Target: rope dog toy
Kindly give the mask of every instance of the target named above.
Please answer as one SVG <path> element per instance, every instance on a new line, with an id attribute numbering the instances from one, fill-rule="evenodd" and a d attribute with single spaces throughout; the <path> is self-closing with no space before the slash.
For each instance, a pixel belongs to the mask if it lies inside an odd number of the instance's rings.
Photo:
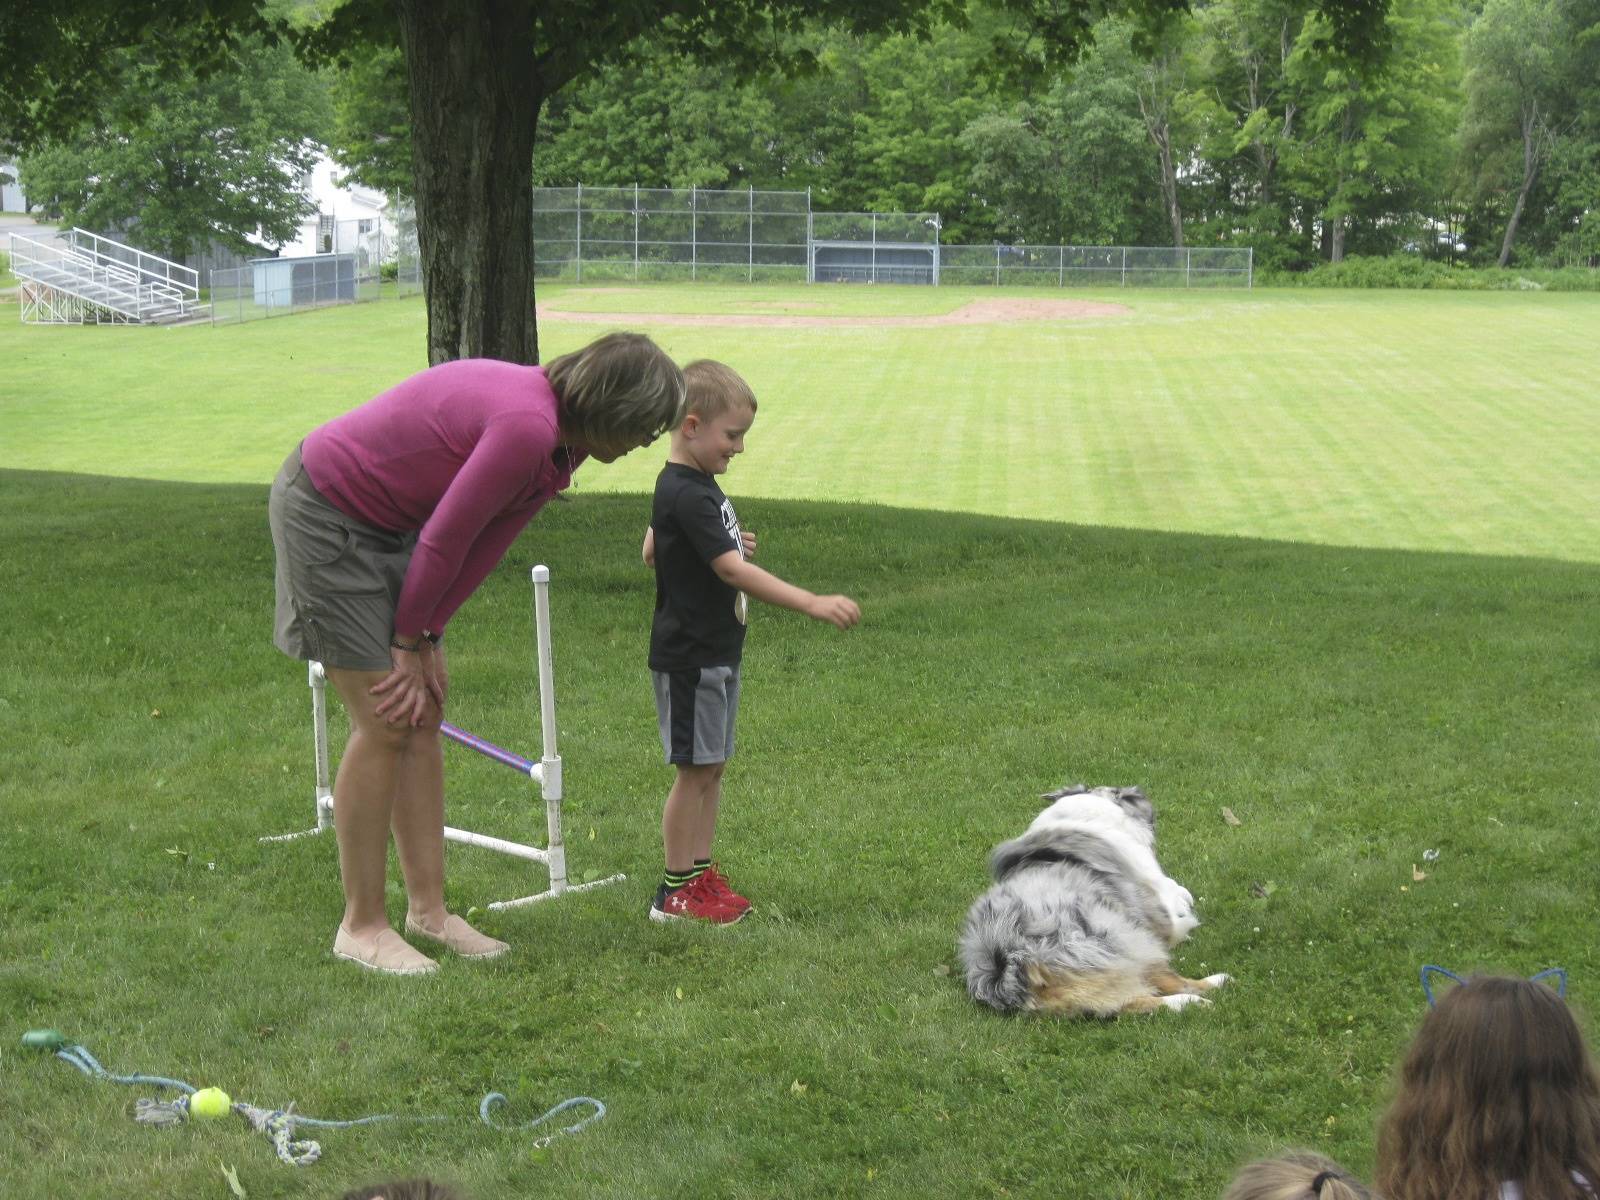
<path id="1" fill-rule="evenodd" d="M 106 1070 L 86 1048 L 70 1041 L 56 1030 L 29 1030 L 22 1038 L 23 1047 L 50 1052 L 90 1077 L 127 1085 L 146 1085 L 177 1090 L 181 1095 L 170 1101 L 141 1098 L 136 1101 L 134 1119 L 147 1125 L 170 1126 L 197 1119 L 216 1119 L 231 1112 L 239 1115 L 272 1141 L 278 1160 L 292 1166 L 309 1166 L 321 1157 L 319 1141 L 293 1138 L 296 1128 L 348 1128 L 388 1121 L 435 1123 L 452 1120 L 447 1116 L 409 1116 L 401 1114 L 378 1114 L 345 1120 L 318 1119 L 295 1113 L 293 1104 L 283 1108 L 270 1109 L 231 1099 L 226 1092 L 214 1087 L 199 1089 L 182 1080 L 147 1074 L 116 1074 Z M 532 1130 L 561 1113 L 584 1104 L 594 1110 L 578 1122 L 536 1137 L 534 1147 L 540 1150 L 562 1136 L 575 1134 L 607 1115 L 603 1102 L 588 1096 L 576 1096 L 560 1102 L 540 1116 L 521 1124 L 502 1124 L 493 1117 L 493 1111 L 510 1103 L 504 1093 L 488 1092 L 479 1103 L 479 1119 L 493 1129 L 509 1132 Z"/>

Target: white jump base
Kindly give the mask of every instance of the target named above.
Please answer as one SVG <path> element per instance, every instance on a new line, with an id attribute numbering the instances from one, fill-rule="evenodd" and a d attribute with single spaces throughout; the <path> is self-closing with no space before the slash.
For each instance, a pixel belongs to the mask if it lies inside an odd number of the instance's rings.
<path id="1" fill-rule="evenodd" d="M 441 724 L 441 735 L 513 770 L 534 782 L 544 802 L 547 831 L 545 848 L 446 826 L 443 831 L 446 840 L 545 865 L 550 886 L 539 893 L 486 904 L 494 912 L 526 906 L 571 893 L 584 892 L 627 879 L 622 872 L 585 883 L 568 882 L 561 816 L 563 792 L 562 761 L 557 750 L 549 608 L 549 569 L 543 565 L 532 567 L 540 716 L 541 756 L 538 762 L 526 759 L 448 723 Z M 281 842 L 319 835 L 332 827 L 334 810 L 327 731 L 326 675 L 321 662 L 309 662 L 309 682 L 312 694 L 315 774 L 315 827 L 300 832 L 260 837 L 261 842 Z"/>

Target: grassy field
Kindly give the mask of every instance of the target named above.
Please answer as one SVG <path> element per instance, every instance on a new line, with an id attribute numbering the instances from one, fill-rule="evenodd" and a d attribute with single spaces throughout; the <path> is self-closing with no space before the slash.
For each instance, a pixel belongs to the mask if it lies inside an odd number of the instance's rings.
<path id="1" fill-rule="evenodd" d="M 1393 1064 L 1420 1012 L 1417 967 L 1570 968 L 1579 1009 L 1594 1009 L 1595 811 L 1600 545 L 1592 528 L 1595 421 L 1584 395 L 1594 297 L 1141 295 L 1122 324 L 833 331 L 661 327 L 674 354 L 725 356 L 757 380 L 762 417 L 726 483 L 775 571 L 861 600 L 867 620 L 848 636 L 772 609 L 756 613 L 718 853 L 761 912 L 732 931 L 659 929 L 642 917 L 658 864 L 662 768 L 642 662 L 652 590 L 637 556 L 650 463 L 625 461 L 545 510 L 453 626 L 453 720 L 501 743 L 532 751 L 527 565 L 550 563 L 573 871 L 630 873 L 625 885 L 481 920 L 516 947 L 509 959 L 410 982 L 370 978 L 326 957 L 340 905 L 332 840 L 256 844 L 312 820 L 304 671 L 273 651 L 265 483 L 295 436 L 420 364 L 421 307 L 400 302 L 218 330 L 23 329 L 0 321 L 6 432 L 0 440 L 0 548 L 13 622 L 0 708 L 8 750 L 0 792 L 0 1171 L 9 1198 L 229 1195 L 220 1167 L 235 1166 L 250 1198 L 332 1196 L 363 1180 L 426 1171 L 477 1199 L 512 1195 L 1215 1197 L 1236 1163 L 1286 1144 L 1312 1145 L 1365 1172 Z M 965 1000 L 952 943 L 990 848 L 1032 819 L 1040 790 L 1067 779 L 1143 784 L 1158 805 L 1163 863 L 1195 892 L 1204 924 L 1178 956 L 1182 970 L 1236 975 L 1213 1009 L 1099 1025 L 999 1019 Z M 235 1122 L 158 1132 L 130 1121 L 134 1089 L 96 1082 L 16 1045 L 36 1026 L 60 1027 L 113 1069 L 175 1076 L 320 1117 L 449 1113 L 454 1123 L 324 1132 L 322 1164 L 296 1172 Z M 510 773 L 465 755 L 450 758 L 452 823 L 507 836 L 533 836 L 539 821 Z M 474 1123 L 478 1097 L 494 1088 L 522 1120 L 575 1093 L 603 1098 L 608 1119 L 547 1149 Z M 505 858 L 452 848 L 449 898 L 460 910 L 531 889 L 528 873 Z M 739 307 L 729 294 L 655 289 L 625 297 L 551 293 L 556 306 Z M 796 292 L 762 301 L 857 305 L 865 291 Z M 564 350 L 605 326 L 547 324 L 546 347 Z M 930 301 L 911 289 L 872 292 L 878 310 Z"/>
<path id="2" fill-rule="evenodd" d="M 1365 546 L 1530 555 L 1600 562 L 1600 423 L 1593 418 L 1594 328 L 1600 328 L 1600 295 L 1277 292 L 1097 294 L 1132 306 L 1127 317 L 995 325 L 770 329 L 644 325 L 679 357 L 725 357 L 753 380 L 763 408 L 731 485 L 743 496 L 830 499 L 1083 523 Z M 423 307 L 407 300 L 259 322 L 240 329 L 26 329 L 0 318 L 0 357 L 6 364 L 8 466 L 214 482 L 265 482 L 302 432 L 423 366 Z M 559 309 L 639 312 L 797 307 L 812 315 L 946 311 L 992 292 L 909 288 L 710 288 L 548 289 L 540 297 Z M 656 460 L 638 455 L 609 469 L 586 469 L 580 491 L 648 491 Z M 569 350 L 609 326 L 552 321 L 543 329 L 546 352 Z"/>

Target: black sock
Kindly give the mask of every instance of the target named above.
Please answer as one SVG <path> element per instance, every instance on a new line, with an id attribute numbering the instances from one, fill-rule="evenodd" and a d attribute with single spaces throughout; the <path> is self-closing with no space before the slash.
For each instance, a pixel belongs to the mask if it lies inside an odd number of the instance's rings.
<path id="1" fill-rule="evenodd" d="M 674 871 L 669 869 L 664 873 L 663 886 L 669 892 L 678 890 L 693 881 L 702 872 L 702 868 L 695 867 L 687 871 Z"/>

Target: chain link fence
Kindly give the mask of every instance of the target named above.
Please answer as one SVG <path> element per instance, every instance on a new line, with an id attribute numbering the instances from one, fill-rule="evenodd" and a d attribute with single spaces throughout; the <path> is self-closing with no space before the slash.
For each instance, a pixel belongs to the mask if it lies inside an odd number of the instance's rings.
<path id="1" fill-rule="evenodd" d="M 813 211 L 809 192 L 580 186 L 534 189 L 532 210 L 537 280 L 602 281 L 620 280 L 782 282 L 856 282 L 936 285 L 1074 287 L 1250 287 L 1254 268 L 1249 248 L 1104 247 L 948 244 L 941 241 L 941 219 L 937 213 L 843 213 Z M 393 234 L 376 221 L 341 221 L 321 240 L 326 253 L 297 259 L 262 259 L 211 274 L 212 320 L 217 323 L 256 320 L 331 305 L 417 295 L 422 289 L 414 215 L 402 209 Z"/>
<path id="2" fill-rule="evenodd" d="M 937 282 L 949 284 L 1008 286 L 1213 288 L 1252 286 L 1253 250 L 1249 248 L 1209 247 L 1133 247 L 1019 246 L 998 244 L 989 246 L 944 245 L 939 248 Z"/>
<path id="3" fill-rule="evenodd" d="M 940 242 L 942 220 L 937 213 L 837 213 L 811 210 L 809 192 L 578 186 L 534 189 L 533 210 L 536 279 L 573 281 L 656 280 L 711 280 L 1105 287 L 1251 287 L 1254 257 L 1250 248 L 1105 247 L 949 244 Z"/>
<path id="4" fill-rule="evenodd" d="M 680 280 L 804 281 L 811 208 L 808 192 L 594 187 L 534 188 L 533 213 L 536 278 L 582 281 L 615 279 Z"/>
<path id="5" fill-rule="evenodd" d="M 385 230 L 381 221 L 364 219 L 336 222 L 322 240 L 326 253 L 294 258 L 259 258 L 238 267 L 211 271 L 209 297 L 213 324 L 244 322 L 286 315 L 332 305 L 401 298 L 421 294 L 422 286 L 414 213 L 400 210 L 392 233 Z"/>

